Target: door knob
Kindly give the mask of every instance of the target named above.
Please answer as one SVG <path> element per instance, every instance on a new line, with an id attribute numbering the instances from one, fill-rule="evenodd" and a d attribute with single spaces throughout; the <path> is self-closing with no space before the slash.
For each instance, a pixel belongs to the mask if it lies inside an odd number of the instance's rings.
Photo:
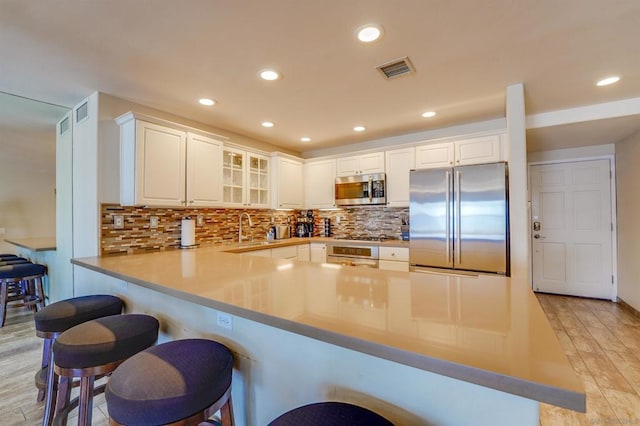
<path id="1" fill-rule="evenodd" d="M 538 234 L 534 234 L 534 238 L 536 239 L 540 239 L 540 235 Z"/>

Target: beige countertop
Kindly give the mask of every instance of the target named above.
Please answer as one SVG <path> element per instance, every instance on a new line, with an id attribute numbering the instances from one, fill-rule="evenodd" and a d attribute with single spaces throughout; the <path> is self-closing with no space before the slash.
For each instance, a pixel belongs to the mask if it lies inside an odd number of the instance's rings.
<path id="1" fill-rule="evenodd" d="M 325 342 L 446 376 L 531 399 L 579 411 L 585 411 L 585 391 L 569 363 L 534 294 L 525 282 L 498 276 L 465 277 L 449 275 L 399 272 L 238 255 L 224 251 L 245 249 L 235 245 L 122 256 L 72 259 L 74 264 L 172 296 Z M 252 294 L 250 298 L 239 298 L 231 289 L 241 283 L 249 285 L 257 282 L 269 284 L 260 286 L 260 294 Z M 310 240 L 295 238 L 269 246 L 299 244 Z M 322 242 L 322 238 L 313 238 L 311 242 Z M 253 303 L 257 297 L 264 303 Z"/>
<path id="2" fill-rule="evenodd" d="M 45 251 L 56 251 L 56 241 L 55 237 L 26 237 L 24 238 L 11 238 L 5 239 L 5 242 L 12 244 L 16 246 L 31 250 L 36 252 Z"/>

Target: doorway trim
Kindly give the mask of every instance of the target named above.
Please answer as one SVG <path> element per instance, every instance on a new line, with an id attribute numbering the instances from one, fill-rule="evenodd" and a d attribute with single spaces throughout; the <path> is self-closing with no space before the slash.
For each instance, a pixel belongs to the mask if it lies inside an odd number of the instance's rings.
<path id="1" fill-rule="evenodd" d="M 611 177 L 610 182 L 610 188 L 611 218 L 613 227 L 612 236 L 612 254 L 612 270 L 613 280 L 610 299 L 613 303 L 617 301 L 618 276 L 617 271 L 617 213 L 616 206 L 617 202 L 616 181 L 615 154 L 608 155 L 575 157 L 552 160 L 536 161 L 527 163 L 527 178 L 528 210 L 529 242 L 529 250 L 530 274 L 529 281 L 533 291 L 533 242 L 531 238 L 531 231 L 532 227 L 531 216 L 531 166 L 579 162 L 593 160 L 600 160 L 604 159 L 609 160 Z"/>

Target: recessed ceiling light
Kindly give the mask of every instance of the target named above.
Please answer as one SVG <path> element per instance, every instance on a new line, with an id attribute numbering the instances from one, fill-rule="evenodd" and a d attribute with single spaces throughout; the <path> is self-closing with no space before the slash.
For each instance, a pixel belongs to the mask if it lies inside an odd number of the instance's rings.
<path id="1" fill-rule="evenodd" d="M 264 80 L 272 81 L 280 78 L 280 73 L 275 70 L 271 69 L 264 69 L 259 72 L 259 76 Z"/>
<path id="2" fill-rule="evenodd" d="M 601 80 L 597 82 L 597 86 L 604 86 L 616 83 L 617 82 L 621 79 L 620 78 L 619 76 L 613 76 Z"/>
<path id="3" fill-rule="evenodd" d="M 380 26 L 373 24 L 368 24 L 363 26 L 362 26 L 357 29 L 357 36 L 359 40 L 365 43 L 369 43 L 375 41 L 381 37 L 383 33 L 382 29 Z"/>
<path id="4" fill-rule="evenodd" d="M 206 106 L 210 106 L 215 105 L 215 101 L 213 99 L 207 98 L 201 98 L 200 100 L 199 98 L 199 103 Z"/>
<path id="5" fill-rule="evenodd" d="M 426 118 L 430 118 L 436 116 L 436 112 L 432 111 L 429 111 L 422 113 L 422 117 Z"/>
<path id="6" fill-rule="evenodd" d="M 311 138 L 307 137 L 302 137 L 299 139 L 303 142 L 310 142 L 311 140 Z"/>
<path id="7" fill-rule="evenodd" d="M 352 129 L 357 132 L 361 132 L 365 130 L 365 127 L 363 126 L 356 126 Z"/>
<path id="8" fill-rule="evenodd" d="M 266 121 L 261 123 L 262 126 L 265 127 L 269 128 L 274 127 L 274 123 L 272 122 Z"/>

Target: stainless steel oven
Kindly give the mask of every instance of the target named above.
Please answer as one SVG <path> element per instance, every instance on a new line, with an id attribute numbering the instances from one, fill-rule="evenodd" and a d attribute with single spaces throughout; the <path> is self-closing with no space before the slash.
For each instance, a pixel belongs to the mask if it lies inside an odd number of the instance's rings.
<path id="1" fill-rule="evenodd" d="M 337 264 L 350 266 L 374 268 L 378 268 L 379 248 L 377 245 L 358 244 L 346 244 L 337 242 L 327 243 L 327 263 Z"/>

